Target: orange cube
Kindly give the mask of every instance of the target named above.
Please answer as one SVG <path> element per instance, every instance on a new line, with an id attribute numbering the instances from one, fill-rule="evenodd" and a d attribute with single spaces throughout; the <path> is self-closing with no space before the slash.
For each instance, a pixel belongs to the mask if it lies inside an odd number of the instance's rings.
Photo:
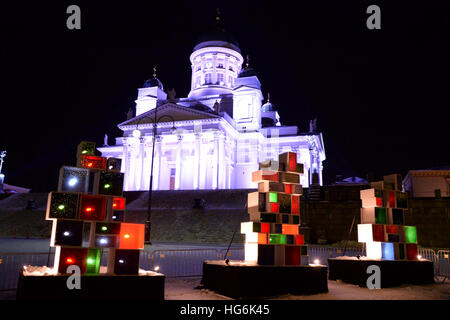
<path id="1" fill-rule="evenodd" d="M 299 225 L 293 224 L 282 224 L 282 234 L 298 235 L 299 233 Z"/>
<path id="2" fill-rule="evenodd" d="M 258 233 L 258 244 L 266 244 L 268 243 L 268 239 L 267 238 L 268 234 L 266 233 Z"/>
<path id="3" fill-rule="evenodd" d="M 120 234 L 119 249 L 143 249 L 144 247 L 145 225 L 143 224 L 121 223 Z"/>

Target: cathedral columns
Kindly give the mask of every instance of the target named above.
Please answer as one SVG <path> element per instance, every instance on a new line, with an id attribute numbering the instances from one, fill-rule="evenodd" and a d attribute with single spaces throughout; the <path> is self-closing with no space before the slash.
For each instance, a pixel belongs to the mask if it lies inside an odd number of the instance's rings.
<path id="1" fill-rule="evenodd" d="M 207 153 L 208 151 L 206 147 L 204 147 L 208 142 L 208 141 L 205 137 L 201 137 L 200 140 L 200 148 L 199 152 L 201 161 L 200 159 L 199 170 L 199 181 L 198 186 L 199 184 L 199 189 L 205 189 L 206 185 L 208 162 L 207 157 Z"/>
<path id="2" fill-rule="evenodd" d="M 176 161 L 175 180 L 175 190 L 179 190 L 181 189 L 182 175 L 182 171 L 181 173 L 182 167 L 182 158 L 181 160 L 182 154 L 182 144 L 183 136 L 179 135 L 177 136 L 178 140 L 176 154 Z"/>
<path id="3" fill-rule="evenodd" d="M 125 173 L 124 186 L 124 190 L 128 191 L 129 189 L 130 191 L 129 182 L 130 175 L 129 166 L 128 147 L 128 143 L 126 139 L 124 139 L 123 142 L 123 154 L 122 158 L 123 160 L 122 169 L 121 171 Z"/>
<path id="4" fill-rule="evenodd" d="M 200 174 L 201 148 L 200 150 L 201 143 L 200 145 L 201 139 L 201 135 L 200 133 L 196 133 L 194 134 L 195 138 L 195 144 L 194 149 L 195 147 L 194 160 L 194 166 L 193 185 L 193 189 L 199 189 L 200 187 Z"/>
<path id="5" fill-rule="evenodd" d="M 153 184 L 152 189 L 155 190 L 159 190 L 160 186 L 160 178 L 161 158 L 161 151 L 162 137 L 160 136 L 155 136 L 152 138 L 156 139 L 155 144 L 156 149 L 155 152 L 155 164 L 153 167 Z"/>
<path id="6" fill-rule="evenodd" d="M 217 158 L 218 170 L 217 175 L 218 173 L 218 180 L 217 189 L 224 189 L 225 187 L 225 167 L 226 163 L 225 158 L 225 144 L 224 146 L 225 141 L 225 137 L 223 133 L 220 133 L 218 139 L 218 154 Z"/>
<path id="7" fill-rule="evenodd" d="M 140 154 L 140 173 L 139 171 L 140 177 L 140 185 L 137 189 L 141 190 L 145 188 L 145 151 L 144 147 L 145 141 L 143 137 L 141 137 L 140 140 L 139 152 Z"/>
<path id="8" fill-rule="evenodd" d="M 215 132 L 214 135 L 214 144 L 213 163 L 212 182 L 212 189 L 218 189 L 219 185 L 219 180 L 218 182 L 219 174 L 219 132 Z"/>

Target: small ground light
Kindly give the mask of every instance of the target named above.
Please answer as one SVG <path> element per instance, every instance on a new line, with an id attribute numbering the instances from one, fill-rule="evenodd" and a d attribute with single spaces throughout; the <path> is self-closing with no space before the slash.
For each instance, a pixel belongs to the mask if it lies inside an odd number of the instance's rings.
<path id="1" fill-rule="evenodd" d="M 321 264 L 320 263 L 319 259 L 315 259 L 314 262 L 314 264 L 319 265 L 317 264 Z"/>
<path id="2" fill-rule="evenodd" d="M 154 270 L 157 271 L 161 268 L 159 266 L 155 266 Z"/>
<path id="3" fill-rule="evenodd" d="M 70 236 L 70 232 L 67 231 L 62 234 L 65 236 Z"/>
<path id="4" fill-rule="evenodd" d="M 421 260 L 423 258 L 421 257 L 423 256 L 419 255 L 417 256 L 418 260 Z"/>
<path id="5" fill-rule="evenodd" d="M 125 261 L 121 259 L 120 258 L 119 263 L 123 264 L 124 262 Z"/>

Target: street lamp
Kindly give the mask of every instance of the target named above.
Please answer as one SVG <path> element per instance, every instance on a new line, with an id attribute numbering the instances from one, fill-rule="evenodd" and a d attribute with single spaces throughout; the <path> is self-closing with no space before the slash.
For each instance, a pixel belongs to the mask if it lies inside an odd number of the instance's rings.
<path id="1" fill-rule="evenodd" d="M 173 124 L 171 130 L 172 135 L 176 130 L 175 125 L 175 121 L 173 117 L 169 115 L 163 115 L 158 118 L 157 113 L 158 106 L 156 106 L 154 110 L 155 110 L 154 114 L 154 118 L 147 116 L 142 117 L 137 123 L 136 128 L 133 132 L 133 137 L 138 138 L 142 140 L 141 136 L 141 132 L 138 128 L 139 123 L 144 119 L 148 118 L 152 121 L 153 125 L 153 129 L 152 133 L 153 137 L 152 142 L 151 173 L 150 174 L 149 194 L 148 203 L 147 218 L 145 222 L 145 234 L 144 243 L 151 245 L 150 234 L 151 236 L 151 218 L 152 200 L 153 178 L 153 172 L 155 148 L 155 144 L 157 133 L 157 125 L 162 119 L 167 118 L 171 120 Z"/>

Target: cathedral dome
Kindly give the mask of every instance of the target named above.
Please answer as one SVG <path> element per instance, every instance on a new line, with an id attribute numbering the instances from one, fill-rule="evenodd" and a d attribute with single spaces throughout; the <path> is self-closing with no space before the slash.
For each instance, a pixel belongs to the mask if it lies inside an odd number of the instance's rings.
<path id="1" fill-rule="evenodd" d="M 264 112 L 277 111 L 277 109 L 272 103 L 268 102 L 266 102 L 263 106 L 262 104 L 261 111 Z"/>
<path id="2" fill-rule="evenodd" d="M 157 78 L 156 77 L 146 80 L 143 86 L 143 88 L 156 87 L 161 88 L 159 89 L 163 90 L 163 85 L 161 81 Z"/>
<path id="3" fill-rule="evenodd" d="M 206 47 L 214 46 L 218 46 L 227 48 L 232 49 L 240 53 L 241 52 L 239 46 L 238 42 L 236 40 L 231 34 L 220 28 L 215 27 L 208 30 L 201 35 L 197 40 L 194 47 L 194 51 Z"/>
<path id="4" fill-rule="evenodd" d="M 217 10 L 216 22 L 214 25 L 210 26 L 200 35 L 195 43 L 193 51 L 199 50 L 199 49 L 207 47 L 221 47 L 228 48 L 241 53 L 238 42 L 236 41 L 235 37 L 228 32 L 225 31 L 222 20 L 220 16 L 220 9 Z"/>
<path id="5" fill-rule="evenodd" d="M 256 72 L 253 68 L 249 67 L 246 67 L 242 69 L 238 76 L 238 78 L 248 77 L 253 76 L 257 76 Z"/>

